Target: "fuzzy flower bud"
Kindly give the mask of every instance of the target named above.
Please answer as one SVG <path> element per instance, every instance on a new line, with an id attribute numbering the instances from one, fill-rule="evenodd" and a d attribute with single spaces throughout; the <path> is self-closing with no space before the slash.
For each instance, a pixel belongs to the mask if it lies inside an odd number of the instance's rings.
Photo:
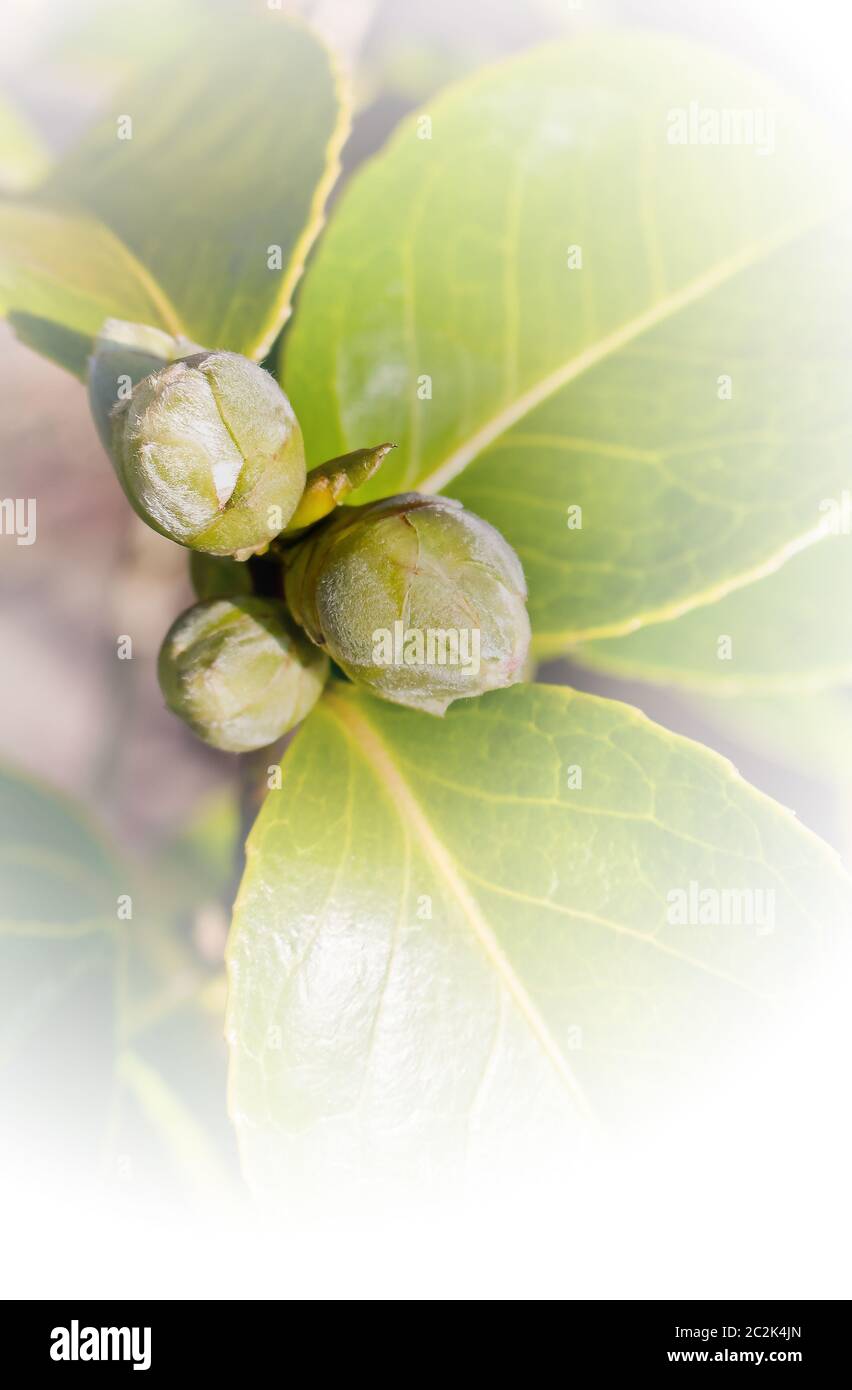
<path id="1" fill-rule="evenodd" d="M 231 599 L 211 599 L 197 604 L 178 617 L 166 636 L 158 661 L 158 678 L 167 705 L 207 742 L 228 752 L 246 752 L 274 742 L 307 715 L 322 691 L 328 672 L 328 659 L 303 637 L 280 602 L 248 596 Z"/>
<path id="2" fill-rule="evenodd" d="M 290 403 L 271 376 L 254 363 L 234 353 L 213 350 L 183 358 L 142 379 L 112 413 L 112 456 L 120 481 L 134 509 L 153 528 L 182 545 L 218 556 L 245 555 L 262 551 L 286 525 L 303 495 L 306 473 L 302 435 Z"/>
<path id="3" fill-rule="evenodd" d="M 292 549 L 286 575 L 286 597 L 294 617 L 347 674 L 384 699 L 441 715 L 452 701 L 516 683 L 522 677 L 530 640 L 524 573 L 517 556 L 498 531 L 451 499 L 407 494 L 359 507 L 344 507 Z"/>

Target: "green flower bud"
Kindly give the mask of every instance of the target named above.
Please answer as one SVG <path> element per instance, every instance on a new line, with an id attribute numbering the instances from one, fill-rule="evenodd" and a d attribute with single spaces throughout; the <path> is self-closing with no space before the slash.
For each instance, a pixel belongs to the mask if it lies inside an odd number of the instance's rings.
<path id="1" fill-rule="evenodd" d="M 246 555 L 264 550 L 291 518 L 305 489 L 306 472 L 302 435 L 289 401 L 268 372 L 234 352 L 212 351 L 183 358 L 142 379 L 112 413 L 112 456 L 119 479 L 134 509 L 154 529 L 185 546 L 216 555 Z"/>
<path id="2" fill-rule="evenodd" d="M 384 699 L 441 715 L 452 701 L 510 685 L 522 679 L 530 640 L 524 573 L 515 552 L 492 526 L 450 499 L 407 494 L 359 507 L 343 507 L 288 554 L 285 590 L 290 610 L 315 643 L 327 650 L 344 672 Z"/>
<path id="3" fill-rule="evenodd" d="M 211 599 L 197 604 L 178 617 L 166 636 L 159 656 L 158 677 L 167 706 L 187 722 L 200 737 L 217 748 L 235 752 L 247 752 L 274 742 L 306 716 L 320 695 L 328 674 L 328 660 L 296 629 L 282 603 L 252 596 L 232 599 Z"/>
<path id="4" fill-rule="evenodd" d="M 182 358 L 204 351 L 200 346 L 183 337 L 176 337 L 152 326 L 107 318 L 102 326 L 88 362 L 87 381 L 90 407 L 95 425 L 105 449 L 110 453 L 112 440 L 112 416 L 117 402 L 127 398 L 127 385 L 134 386 L 145 377 Z"/>

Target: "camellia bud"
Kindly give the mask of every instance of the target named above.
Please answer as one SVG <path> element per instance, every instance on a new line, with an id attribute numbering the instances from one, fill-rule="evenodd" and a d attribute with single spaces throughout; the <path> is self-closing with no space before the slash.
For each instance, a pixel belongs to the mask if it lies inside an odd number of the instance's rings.
<path id="1" fill-rule="evenodd" d="M 249 596 L 230 599 L 211 599 L 197 604 L 179 617 L 168 632 L 160 652 L 157 674 L 168 707 L 185 720 L 202 739 L 218 748 L 233 752 L 247 752 L 274 742 L 307 715 L 321 693 L 328 674 L 328 658 L 309 643 L 292 622 L 282 602 Z"/>
<path id="2" fill-rule="evenodd" d="M 453 700 L 508 686 L 522 679 L 530 638 L 524 574 L 515 552 L 492 526 L 450 499 L 407 494 L 359 507 L 345 507 L 295 546 L 287 558 L 286 597 L 294 617 L 351 678 L 363 683 L 384 699 L 441 715 Z"/>
<path id="3" fill-rule="evenodd" d="M 306 470 L 301 430 L 288 400 L 271 376 L 256 364 L 231 352 L 211 351 L 184 357 L 142 379 L 112 413 L 112 456 L 121 484 L 137 513 L 156 530 L 182 545 L 218 556 L 243 556 L 264 550 L 292 517 L 305 488 Z"/>

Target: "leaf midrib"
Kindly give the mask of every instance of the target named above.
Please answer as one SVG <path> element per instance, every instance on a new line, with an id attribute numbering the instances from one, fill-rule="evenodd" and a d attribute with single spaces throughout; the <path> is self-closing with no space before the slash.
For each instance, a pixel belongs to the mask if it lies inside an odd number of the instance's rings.
<path id="1" fill-rule="evenodd" d="M 322 704 L 341 727 L 345 736 L 353 743 L 384 790 L 388 792 L 436 873 L 458 905 L 469 927 L 536 1041 L 555 1070 L 581 1114 L 588 1120 L 592 1118 L 591 1109 L 564 1055 L 485 918 L 477 900 L 467 886 L 452 856 L 437 835 L 390 751 L 373 725 L 346 699 L 327 689 Z"/>
<path id="2" fill-rule="evenodd" d="M 430 493 L 442 490 L 486 449 L 516 424 L 566 385 L 644 334 L 700 300 L 744 270 L 751 267 L 791 242 L 821 219 L 812 214 L 769 239 L 747 244 L 732 255 L 724 258 L 704 272 L 598 341 L 568 359 L 506 404 L 440 463 L 418 485 L 418 491 Z"/>

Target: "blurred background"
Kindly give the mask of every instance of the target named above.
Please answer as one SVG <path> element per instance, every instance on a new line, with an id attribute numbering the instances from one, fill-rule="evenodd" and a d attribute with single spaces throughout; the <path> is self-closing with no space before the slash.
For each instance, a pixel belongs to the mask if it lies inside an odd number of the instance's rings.
<path id="1" fill-rule="evenodd" d="M 32 1179 L 34 1163 L 50 1190 L 76 1200 L 84 1190 L 152 1199 L 159 1210 L 202 1210 L 212 1194 L 241 1192 L 226 1108 L 223 954 L 246 808 L 234 759 L 203 746 L 164 709 L 155 678 L 156 654 L 165 629 L 191 599 L 185 554 L 134 518 L 100 447 L 80 383 L 24 346 L 0 323 L 0 496 L 38 498 L 38 544 L 21 548 L 0 537 L 0 761 L 7 775 L 0 816 L 9 841 L 24 844 L 27 818 L 44 828 L 59 793 L 85 859 L 107 858 L 115 894 L 130 894 L 133 910 L 117 971 L 120 1010 L 104 1007 L 105 983 L 117 966 L 99 947 L 89 958 L 67 958 L 49 939 L 15 943 L 17 966 L 0 983 L 0 1060 L 17 1062 L 0 1070 L 3 1170 Z M 301 13 L 332 41 L 353 76 L 354 125 L 335 199 L 357 166 L 381 146 L 402 115 L 458 76 L 505 54 L 591 26 L 645 26 L 708 42 L 749 61 L 797 92 L 848 138 L 852 105 L 844 6 L 729 0 L 376 0 L 283 0 L 281 8 Z M 0 196 L 26 191 L 83 132 L 135 66 L 178 54 L 199 11 L 208 23 L 243 0 L 147 0 L 142 9 L 114 0 L 0 0 Z M 787 806 L 850 860 L 852 856 L 852 697 L 845 687 L 766 699 L 618 681 L 560 662 L 543 668 L 539 676 L 628 700 L 659 722 L 729 755 L 746 778 Z M 24 1061 L 33 1038 L 56 1065 L 28 1072 Z M 117 660 L 117 641 L 132 633 L 133 660 Z M 112 1083 L 111 1058 L 117 1048 L 119 1085 Z"/>

